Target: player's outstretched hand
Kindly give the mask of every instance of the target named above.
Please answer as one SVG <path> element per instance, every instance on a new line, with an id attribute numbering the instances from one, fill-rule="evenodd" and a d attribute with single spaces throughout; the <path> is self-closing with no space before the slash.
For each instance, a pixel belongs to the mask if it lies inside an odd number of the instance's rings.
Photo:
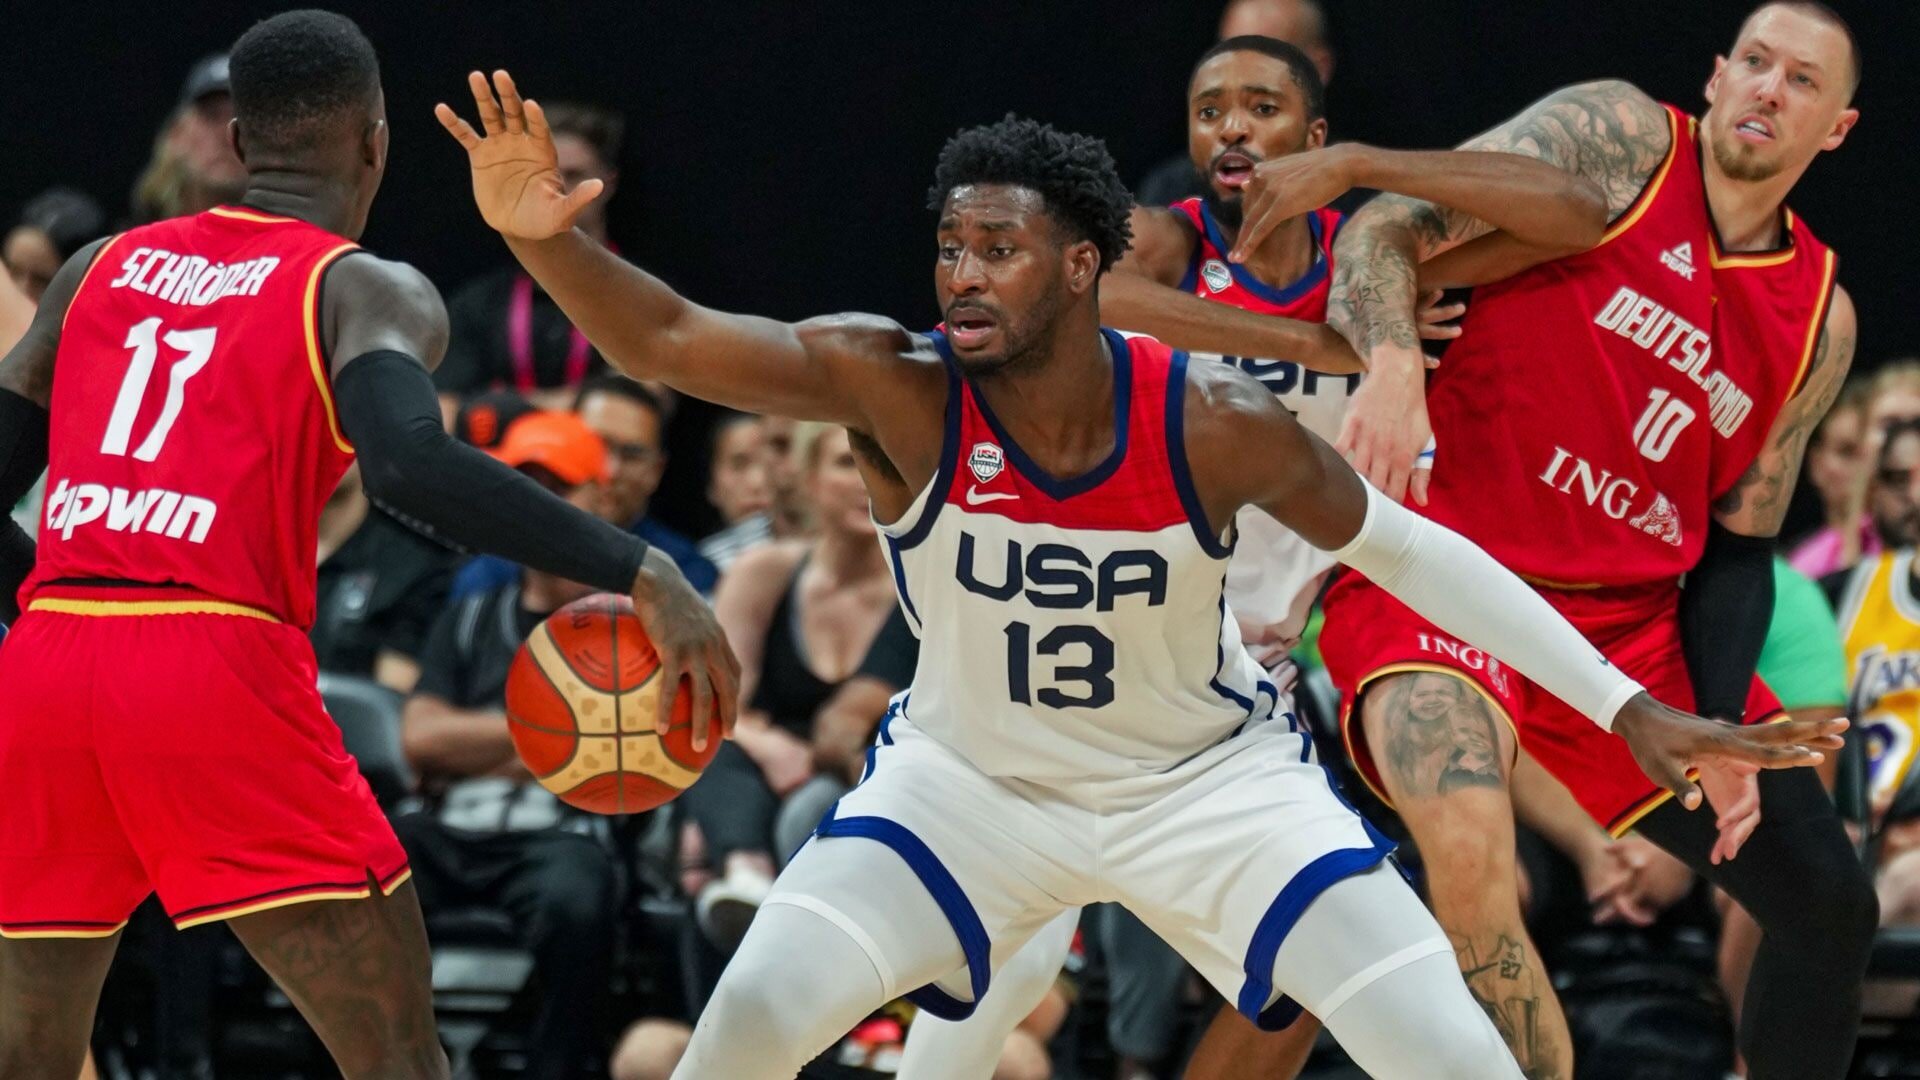
<path id="1" fill-rule="evenodd" d="M 731 734 L 737 715 L 741 667 L 710 607 L 694 590 L 674 562 L 656 548 L 649 548 L 632 588 L 635 611 L 659 657 L 662 691 L 658 696 L 657 733 L 667 734 L 683 677 L 691 697 L 692 744 L 696 750 L 704 750 L 710 738 Z M 716 716 L 722 730 L 711 730 Z"/>
<path id="2" fill-rule="evenodd" d="M 508 72 L 495 70 L 491 87 L 480 71 L 470 72 L 468 79 L 483 132 L 477 132 L 446 103 L 436 105 L 435 114 L 445 128 L 468 152 L 476 201 L 487 225 L 508 236 L 536 241 L 568 231 L 578 213 L 602 191 L 603 183 L 590 178 L 568 192 L 558 167 L 552 135 L 542 109 L 532 100 L 522 100 Z"/>
<path id="3" fill-rule="evenodd" d="M 1243 263 L 1270 233 L 1286 221 L 1329 204 L 1353 187 L 1357 154 L 1363 149 L 1356 144 L 1344 144 L 1285 155 L 1257 163 L 1242 190 L 1242 226 L 1228 259 Z"/>
<path id="4" fill-rule="evenodd" d="M 1702 791 L 1687 775 L 1689 768 L 1746 765 L 1767 769 L 1809 766 L 1821 762 L 1825 751 L 1838 751 L 1843 745 L 1842 734 L 1848 726 L 1845 718 L 1822 720 L 1791 720 L 1778 723 L 1739 726 L 1670 709 L 1643 692 L 1628 702 L 1615 717 L 1613 731 L 1625 739 L 1639 767 L 1655 783 L 1672 792 L 1689 811 L 1702 803 Z M 1721 807 L 1722 815 L 1737 820 L 1742 815 L 1734 807 Z"/>

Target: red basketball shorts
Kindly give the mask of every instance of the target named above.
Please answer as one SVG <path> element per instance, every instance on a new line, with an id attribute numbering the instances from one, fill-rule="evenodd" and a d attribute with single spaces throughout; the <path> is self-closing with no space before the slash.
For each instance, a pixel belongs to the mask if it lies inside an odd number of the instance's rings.
<path id="1" fill-rule="evenodd" d="M 1458 676 L 1477 689 L 1515 731 L 1522 746 L 1567 786 L 1584 810 L 1617 836 L 1671 795 L 1644 775 L 1622 739 L 1606 732 L 1500 661 L 1437 628 L 1360 574 L 1344 572 L 1328 592 L 1320 646 L 1329 674 L 1341 694 L 1343 732 L 1350 757 L 1364 780 L 1384 801 L 1388 797 L 1368 747 L 1356 703 L 1372 681 L 1397 673 L 1426 671 Z M 1692 710 L 1694 698 L 1681 647 L 1676 586 L 1663 582 L 1650 587 L 1583 590 L 1539 589 L 1541 595 L 1600 651 L 1659 700 L 1676 709 Z M 1756 676 L 1746 704 L 1746 723 L 1764 722 L 1783 712 L 1772 692 Z"/>
<path id="2" fill-rule="evenodd" d="M 308 900 L 366 897 L 376 885 L 389 893 L 407 878 L 407 859 L 319 699 L 313 649 L 302 632 L 259 612 L 184 590 L 42 587 L 0 647 L 0 934 L 8 937 L 93 937 L 114 934 L 151 891 L 181 928 Z"/>

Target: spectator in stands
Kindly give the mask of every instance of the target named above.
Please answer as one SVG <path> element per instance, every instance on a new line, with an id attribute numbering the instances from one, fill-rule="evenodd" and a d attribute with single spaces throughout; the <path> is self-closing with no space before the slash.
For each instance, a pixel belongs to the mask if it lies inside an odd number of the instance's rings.
<path id="1" fill-rule="evenodd" d="M 613 473 L 607 491 L 610 503 L 607 515 L 673 558 L 696 590 L 710 595 L 718 579 L 718 570 L 700 554 L 693 542 L 650 515 L 652 500 L 660 485 L 668 463 L 663 441 L 671 411 L 650 386 L 618 375 L 605 374 L 586 381 L 573 404 L 578 416 L 606 442 Z"/>
<path id="2" fill-rule="evenodd" d="M 700 782 L 683 797 L 687 810 L 702 831 L 716 879 L 702 890 L 696 909 L 702 928 L 726 950 L 737 943 L 771 883 L 777 850 L 774 829 L 781 806 L 815 780 L 815 716 L 861 663 L 896 604 L 892 575 L 876 541 L 863 483 L 845 430 L 827 424 L 800 424 L 794 450 L 818 532 L 812 539 L 767 543 L 740 556 L 716 596 L 716 613 L 742 665 L 741 712 L 732 741 L 723 744 Z M 841 786 L 831 777 L 805 796 L 810 802 Z"/>
<path id="3" fill-rule="evenodd" d="M 104 212 L 91 197 L 71 188 L 55 187 L 35 196 L 23 209 L 18 224 L 6 234 L 0 254 L 15 285 L 30 300 L 37 302 L 59 267 L 79 249 L 107 232 Z"/>
<path id="4" fill-rule="evenodd" d="M 135 184 L 132 203 L 135 224 L 195 213 L 238 200 L 244 191 L 246 171 L 231 148 L 227 131 L 233 116 L 227 55 L 217 54 L 200 59 L 188 72 L 179 102 L 157 134 L 152 156 Z"/>
<path id="5" fill-rule="evenodd" d="M 663 442 L 666 418 L 661 402 L 646 385 L 610 373 L 592 378 L 580 389 L 575 403 L 578 417 L 603 441 L 611 473 L 601 495 L 606 504 L 600 511 L 607 520 L 625 524 L 630 530 L 674 559 L 696 590 L 710 595 L 719 574 L 688 539 L 649 515 L 652 498 L 660 484 L 667 462 Z M 517 399 L 508 392 L 485 395 L 480 409 L 465 408 L 456 420 L 456 428 L 472 441 L 492 430 L 512 431 L 513 419 Z M 478 591 L 495 588 L 513 579 L 518 572 L 512 563 L 489 555 L 470 560 L 457 572 L 450 595 L 457 600 Z"/>
<path id="6" fill-rule="evenodd" d="M 316 617 L 310 632 L 321 671 L 370 679 L 403 694 L 411 691 L 419 675 L 419 656 L 431 623 L 445 603 L 452 572 L 453 553 L 369 504 L 356 466 L 349 469 L 320 513 Z"/>
<path id="7" fill-rule="evenodd" d="M 1866 379 L 1851 379 L 1816 431 L 1806 456 L 1807 480 L 1822 502 L 1823 526 L 1794 546 L 1787 559 L 1793 570 L 1815 580 L 1849 565 L 1862 554 L 1875 554 L 1880 548 L 1859 496 L 1868 471 L 1865 408 L 1868 389 Z"/>
<path id="8" fill-rule="evenodd" d="M 770 501 L 768 525 L 771 539 L 789 539 L 809 535 L 813 528 L 811 513 L 801 482 L 801 470 L 796 461 L 794 450 L 798 423 L 790 418 L 768 415 L 761 418 L 760 427 Z"/>
<path id="9" fill-rule="evenodd" d="M 1920 744 L 1920 582 L 1914 563 L 1915 545 L 1920 542 L 1920 418 L 1895 420 L 1885 428 L 1868 498 L 1875 527 L 1889 548 L 1848 572 L 1826 579 L 1831 591 L 1838 595 L 1839 625 L 1846 656 L 1850 704 L 1857 737 L 1865 740 L 1870 823 L 1877 823 L 1882 844 L 1876 876 L 1884 925 L 1920 925 L 1920 799 L 1911 792 L 1913 759 Z"/>
<path id="10" fill-rule="evenodd" d="M 561 1080 L 602 1059 L 597 1008 L 607 995 L 618 908 L 617 877 L 603 819 L 567 808 L 530 777 L 514 751 L 503 707 L 505 681 L 510 662 L 525 638 L 547 615 L 592 591 L 586 586 L 525 570 L 508 583 L 455 601 L 435 620 L 420 658 L 421 675 L 403 716 L 403 739 L 408 758 L 422 778 L 429 809 L 395 819 L 395 829 L 408 853 L 419 898 L 430 922 L 450 909 L 481 905 L 504 910 L 535 959 L 534 976 L 542 987 L 530 1042 L 529 1076 Z M 584 509 L 605 508 L 606 449 L 599 437 L 572 413 L 536 411 L 514 422 L 494 454 Z"/>
<path id="11" fill-rule="evenodd" d="M 1334 55 L 1327 38 L 1325 14 L 1318 0 L 1230 0 L 1222 14 L 1218 34 L 1219 41 L 1248 34 L 1274 38 L 1300 48 L 1316 66 L 1324 86 L 1331 81 L 1335 64 Z M 1207 181 L 1194 170 L 1190 156 L 1183 153 L 1157 164 L 1143 179 L 1135 191 L 1136 201 L 1143 206 L 1165 206 L 1186 198 L 1207 195 Z"/>
<path id="12" fill-rule="evenodd" d="M 742 551 L 772 536 L 771 497 L 767 443 L 762 417 L 735 412 L 716 421 L 712 431 L 710 475 L 707 497 L 725 524 L 700 542 L 698 551 L 722 573 Z"/>
<path id="13" fill-rule="evenodd" d="M 605 368 L 604 360 L 530 276 L 516 266 L 488 273 L 461 288 L 449 300 L 450 337 L 445 357 L 433 375 L 449 418 L 463 397 L 489 388 L 510 387 L 542 408 L 567 408 L 589 376 Z M 597 242 L 611 247 L 606 208 L 616 193 L 624 131 L 623 117 L 596 106 L 557 102 L 544 105 L 562 175 L 569 189 L 590 178 L 604 183 L 603 193 L 578 214 L 574 225 Z"/>

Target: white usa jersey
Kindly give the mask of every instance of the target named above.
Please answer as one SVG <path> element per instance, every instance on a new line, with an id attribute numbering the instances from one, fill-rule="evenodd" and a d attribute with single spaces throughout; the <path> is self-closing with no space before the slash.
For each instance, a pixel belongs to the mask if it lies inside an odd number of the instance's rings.
<path id="1" fill-rule="evenodd" d="M 988 775 L 1055 784 L 1162 773 L 1256 720 L 1291 712 L 1266 674 L 1247 653 L 1222 591 L 1231 548 L 1207 526 L 1188 472 L 1182 435 L 1186 356 L 1150 338 L 1129 338 L 1102 331 L 1114 361 L 1115 446 L 1108 458 L 1081 476 L 1058 481 L 1044 473 L 1015 444 L 953 362 L 943 334 L 931 335 L 949 367 L 949 393 L 940 470 L 896 523 L 879 525 L 905 612 L 922 642 L 916 675 L 901 712 L 915 727 L 954 750 Z"/>

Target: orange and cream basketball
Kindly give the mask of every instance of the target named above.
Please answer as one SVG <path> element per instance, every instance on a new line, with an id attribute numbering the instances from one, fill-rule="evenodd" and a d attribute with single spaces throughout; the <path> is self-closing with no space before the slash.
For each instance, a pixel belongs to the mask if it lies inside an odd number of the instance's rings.
<path id="1" fill-rule="evenodd" d="M 719 747 L 719 717 L 713 717 L 713 734 L 703 751 L 692 748 L 691 699 L 682 686 L 665 736 L 654 730 L 661 684 L 658 657 L 626 597 L 600 593 L 565 606 L 534 630 L 513 660 L 505 689 L 510 731 L 520 758 L 544 787 L 572 806 L 607 814 L 644 812 L 671 800 L 696 780 Z"/>

